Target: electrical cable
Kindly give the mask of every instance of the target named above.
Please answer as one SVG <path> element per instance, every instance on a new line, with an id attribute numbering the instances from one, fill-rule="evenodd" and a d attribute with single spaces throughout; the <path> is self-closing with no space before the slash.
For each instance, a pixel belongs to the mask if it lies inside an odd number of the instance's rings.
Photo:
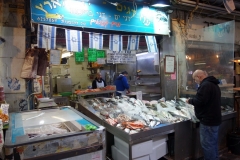
<path id="1" fill-rule="evenodd" d="M 200 0 L 197 0 L 196 3 L 196 4 L 195 8 L 191 11 L 189 15 L 189 19 L 191 19 L 191 21 L 193 17 L 193 13 L 198 9 L 199 1 Z"/>
<path id="2" fill-rule="evenodd" d="M 124 2 L 125 2 L 127 1 L 116 2 L 114 3 L 107 0 L 104 0 L 110 4 L 115 5 L 113 6 L 118 6 L 120 4 Z"/>
<path id="3" fill-rule="evenodd" d="M 133 2 L 133 15 L 129 18 L 132 18 L 136 15 L 137 11 L 137 5 L 135 1 L 135 0 Z M 124 2 L 128 2 L 126 1 L 116 2 L 114 3 L 107 0 L 104 0 L 110 4 L 115 5 L 113 6 L 118 6 L 120 4 Z"/>
<path id="4" fill-rule="evenodd" d="M 119 5 L 118 4 L 118 2 L 112 3 L 114 2 L 109 2 L 108 0 L 104 0 L 110 4 L 114 5 L 115 6 Z"/>

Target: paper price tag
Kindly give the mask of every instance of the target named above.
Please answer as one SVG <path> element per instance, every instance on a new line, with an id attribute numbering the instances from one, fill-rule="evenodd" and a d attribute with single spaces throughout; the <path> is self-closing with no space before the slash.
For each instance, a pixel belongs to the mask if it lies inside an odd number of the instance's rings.
<path id="1" fill-rule="evenodd" d="M 138 91 L 137 93 L 136 91 L 136 98 L 140 100 L 142 100 L 142 91 Z"/>
<path id="2" fill-rule="evenodd" d="M 98 151 L 93 153 L 92 154 L 92 160 L 102 160 L 102 151 Z"/>

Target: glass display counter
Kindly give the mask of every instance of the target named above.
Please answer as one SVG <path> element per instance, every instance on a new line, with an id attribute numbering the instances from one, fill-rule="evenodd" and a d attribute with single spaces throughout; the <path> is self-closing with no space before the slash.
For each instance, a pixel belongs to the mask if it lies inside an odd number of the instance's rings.
<path id="1" fill-rule="evenodd" d="M 10 116 L 9 130 L 6 133 L 6 139 L 4 147 L 10 150 L 12 149 L 15 156 L 18 155 L 22 159 L 62 159 L 66 158 L 73 157 L 94 152 L 101 151 L 101 157 L 104 157 L 103 149 L 105 144 L 105 128 L 82 114 L 71 107 L 66 106 L 56 109 L 38 110 L 25 112 L 11 113 Z"/>

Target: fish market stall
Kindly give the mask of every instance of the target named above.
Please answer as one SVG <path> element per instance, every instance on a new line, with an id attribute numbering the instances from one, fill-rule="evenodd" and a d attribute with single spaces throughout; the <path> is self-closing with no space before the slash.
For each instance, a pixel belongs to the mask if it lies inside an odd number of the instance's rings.
<path id="1" fill-rule="evenodd" d="M 135 159 L 144 156 L 152 159 L 156 159 L 160 158 L 168 153 L 168 149 L 167 145 L 168 135 L 175 132 L 175 124 L 181 123 L 192 119 L 192 121 L 198 121 L 195 116 L 193 110 L 193 106 L 184 103 L 184 100 L 166 101 L 166 102 L 162 99 L 158 101 L 143 101 L 132 98 L 126 97 L 121 98 L 117 97 L 113 98 L 106 98 L 102 97 L 91 99 L 82 99 L 78 103 L 79 110 L 83 113 L 106 127 L 107 131 L 107 152 L 112 154 L 113 158 L 118 159 L 124 158 Z M 142 148 L 144 152 L 136 152 L 136 148 Z M 122 148 L 127 148 L 127 150 L 122 150 Z M 109 138 L 112 134 L 113 138 Z M 113 156 L 118 155 L 118 158 Z M 146 148 L 150 148 L 147 151 Z M 73 102 L 71 102 L 75 106 Z"/>
<path id="2" fill-rule="evenodd" d="M 78 103 L 77 101 L 79 111 L 106 127 L 107 131 L 107 153 L 112 155 L 113 159 L 136 159 L 143 156 L 153 159 L 156 159 L 160 158 L 168 153 L 173 159 L 181 159 L 193 157 L 201 157 L 201 150 L 199 140 L 195 137 L 199 137 L 198 124 L 198 120 L 195 116 L 193 106 L 185 103 L 185 98 L 175 99 L 177 100 L 165 101 L 163 99 L 151 101 L 143 101 L 133 98 L 125 97 L 121 98 L 117 97 L 113 98 L 109 98 L 99 97 L 100 98 L 86 99 L 81 99 Z M 231 110 L 227 110 L 223 112 L 223 122 L 220 128 L 220 132 L 224 133 L 220 137 L 220 145 L 226 144 L 226 141 L 222 142 L 224 137 L 227 133 L 227 131 L 233 129 L 233 120 L 236 114 Z M 144 148 L 143 151 L 136 152 L 136 147 L 139 149 Z M 71 102 L 69 103 L 75 106 L 75 102 Z M 126 148 L 123 151 L 122 148 Z"/>
<path id="3" fill-rule="evenodd" d="M 98 157 L 98 159 L 105 159 L 105 128 L 69 106 L 65 106 L 60 108 L 54 109 L 40 110 L 36 110 L 25 112 L 10 113 L 10 120 L 9 129 L 6 133 L 6 139 L 4 147 L 9 151 L 13 150 L 13 154 L 16 159 L 19 155 L 20 159 L 50 159 L 66 159 L 71 160 L 71 158 L 86 159 L 90 159 L 93 157 Z"/>

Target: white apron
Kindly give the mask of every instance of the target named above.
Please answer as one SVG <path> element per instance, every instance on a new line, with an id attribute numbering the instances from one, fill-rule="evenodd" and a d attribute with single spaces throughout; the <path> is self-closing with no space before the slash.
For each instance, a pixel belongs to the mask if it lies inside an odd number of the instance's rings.
<path id="1" fill-rule="evenodd" d="M 104 86 L 104 82 L 103 81 L 99 83 L 97 80 L 96 83 L 97 88 L 103 88 Z"/>
<path id="2" fill-rule="evenodd" d="M 123 90 L 125 91 L 118 91 L 116 92 L 123 94 L 121 95 L 126 95 L 126 91 L 128 90 Z"/>

